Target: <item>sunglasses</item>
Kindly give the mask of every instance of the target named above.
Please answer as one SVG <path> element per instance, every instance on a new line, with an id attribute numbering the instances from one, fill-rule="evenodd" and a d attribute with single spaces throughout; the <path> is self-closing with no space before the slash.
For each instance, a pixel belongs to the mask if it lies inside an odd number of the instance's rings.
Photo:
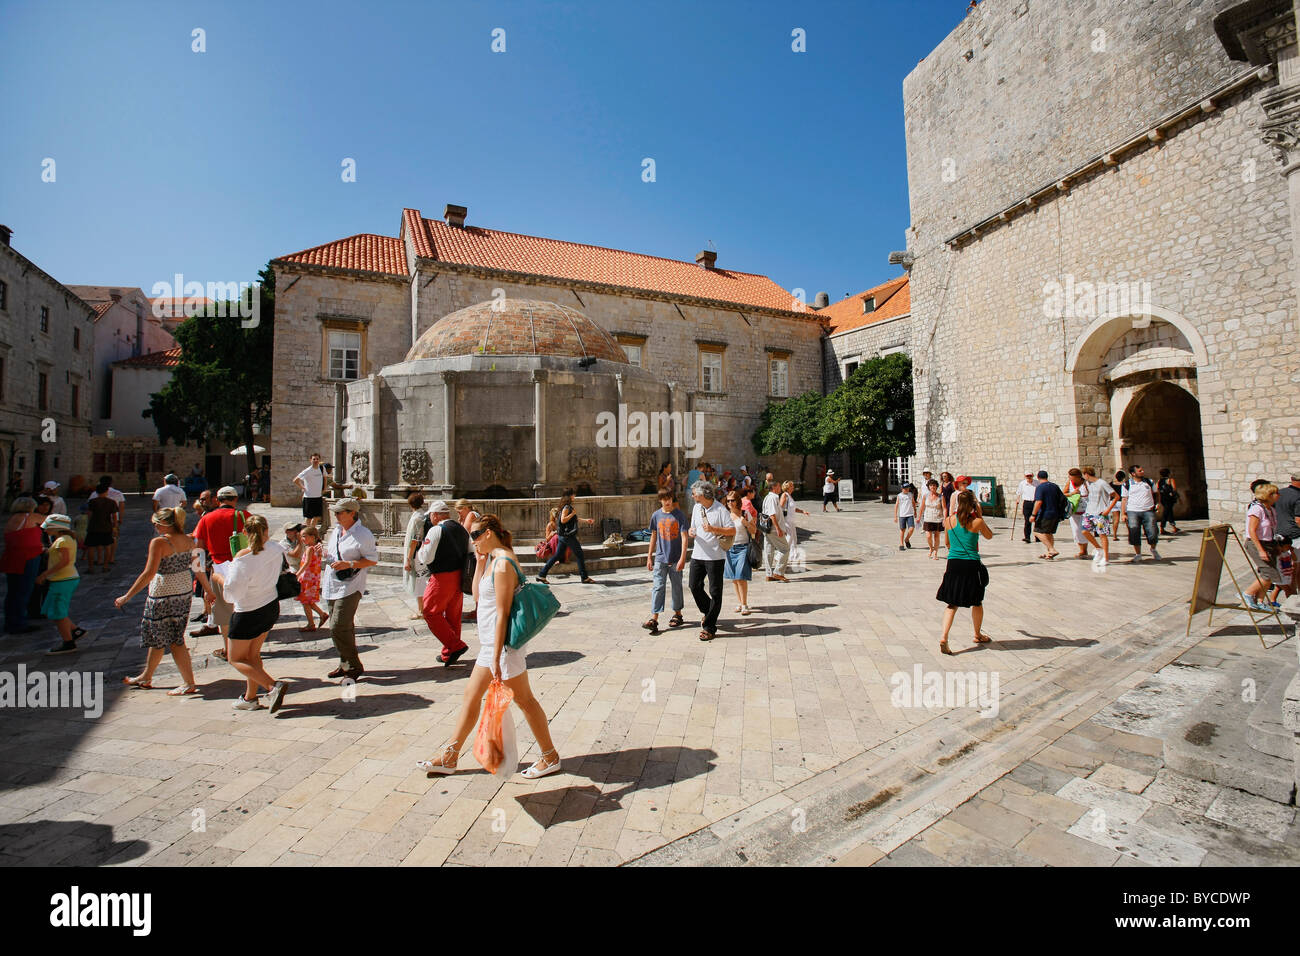
<path id="1" fill-rule="evenodd" d="M 475 531 L 471 531 L 470 534 L 471 540 L 476 541 L 491 529 L 485 527 Z"/>

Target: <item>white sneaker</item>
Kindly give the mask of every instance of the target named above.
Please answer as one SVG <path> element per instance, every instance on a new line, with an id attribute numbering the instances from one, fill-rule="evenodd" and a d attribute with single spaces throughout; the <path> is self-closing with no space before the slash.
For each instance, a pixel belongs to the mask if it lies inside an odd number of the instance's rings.
<path id="1" fill-rule="evenodd" d="M 1131 563 L 1140 563 L 1142 559 L 1142 553 L 1137 553 L 1131 558 Z"/>
<path id="2" fill-rule="evenodd" d="M 1162 560 L 1160 555 L 1156 547 L 1152 546 L 1150 549 L 1151 559 L 1157 561 Z"/>
<path id="3" fill-rule="evenodd" d="M 237 710 L 246 711 L 252 711 L 262 709 L 262 705 L 259 699 L 255 698 L 250 701 L 241 696 L 232 703 L 232 707 Z"/>

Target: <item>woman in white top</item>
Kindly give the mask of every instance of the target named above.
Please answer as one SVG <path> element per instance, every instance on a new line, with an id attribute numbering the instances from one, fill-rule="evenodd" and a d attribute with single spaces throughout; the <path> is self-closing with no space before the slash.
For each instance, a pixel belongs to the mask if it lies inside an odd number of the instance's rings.
<path id="1" fill-rule="evenodd" d="M 285 682 L 275 680 L 264 670 L 259 649 L 280 615 L 277 582 L 284 563 L 285 551 L 277 542 L 268 540 L 269 531 L 266 519 L 260 515 L 250 515 L 243 524 L 251 545 L 235 555 L 224 576 L 215 574 L 213 579 L 221 583 L 225 599 L 233 603 L 228 642 L 228 661 L 247 679 L 246 691 L 232 704 L 236 710 L 255 710 L 263 707 L 256 694 L 259 686 L 268 688 L 267 707 L 272 714 L 279 709 L 285 692 Z"/>
<path id="2" fill-rule="evenodd" d="M 751 612 L 747 602 L 748 584 L 752 577 L 752 572 L 749 557 L 749 545 L 753 535 L 757 535 L 757 521 L 747 515 L 742 506 L 742 494 L 738 489 L 726 493 L 725 503 L 735 529 L 735 534 L 725 554 L 724 579 L 733 581 L 736 590 L 738 603 L 735 610 L 743 616 L 748 616 Z"/>
<path id="3" fill-rule="evenodd" d="M 1085 539 L 1094 546 L 1094 567 L 1105 568 L 1109 561 L 1109 548 L 1111 524 L 1110 513 L 1120 498 L 1110 483 L 1098 480 L 1093 466 L 1085 466 L 1082 470 L 1082 475 L 1088 489 L 1087 502 L 1082 519 L 1082 533 Z"/>
<path id="4" fill-rule="evenodd" d="M 418 493 L 412 493 L 407 500 L 412 510 L 406 529 L 403 546 L 404 559 L 402 580 L 404 590 L 416 598 L 417 604 L 417 612 L 410 615 L 410 620 L 423 619 L 423 615 L 418 608 L 428 581 L 424 576 L 416 574 L 414 555 L 423 538 L 424 519 L 428 515 L 423 495 Z"/>
<path id="5" fill-rule="evenodd" d="M 833 504 L 837 512 L 841 511 L 836 500 L 836 493 L 838 480 L 835 476 L 834 471 L 828 469 L 825 475 L 823 487 L 823 512 L 826 513 L 826 506 L 828 503 Z"/>
<path id="6" fill-rule="evenodd" d="M 797 545 L 797 539 L 796 514 L 810 515 L 810 513 L 796 506 L 794 495 L 795 483 L 791 480 L 786 480 L 782 486 L 782 496 L 781 503 L 786 515 L 789 547 L 793 550 Z"/>
<path id="7" fill-rule="evenodd" d="M 1071 468 L 1068 472 L 1068 480 L 1063 491 L 1067 499 L 1067 507 L 1069 497 L 1076 494 L 1080 495 L 1079 508 L 1071 510 L 1069 517 L 1073 539 L 1079 549 L 1076 558 L 1087 559 L 1088 540 L 1083 529 L 1083 515 L 1090 493 L 1090 487 L 1082 472 L 1079 468 Z"/>
<path id="8" fill-rule="evenodd" d="M 482 700 L 494 676 L 498 676 L 513 693 L 515 702 L 522 710 L 539 747 L 544 748 L 540 759 L 521 773 L 525 778 L 533 779 L 560 772 L 561 762 L 550 735 L 546 714 L 532 692 L 528 681 L 525 651 L 507 646 L 509 622 L 514 595 L 523 582 L 512 548 L 512 535 L 504 528 L 495 514 L 480 516 L 470 533 L 477 560 L 473 589 L 478 612 L 477 629 L 481 649 L 466 686 L 454 736 L 438 758 L 416 762 L 430 777 L 455 773 L 461 746 L 473 730 L 478 719 Z"/>
<path id="9" fill-rule="evenodd" d="M 944 508 L 939 482 L 932 478 L 927 482 L 920 501 L 922 527 L 926 535 L 930 559 L 939 560 L 939 547 L 941 534 L 944 529 Z"/>

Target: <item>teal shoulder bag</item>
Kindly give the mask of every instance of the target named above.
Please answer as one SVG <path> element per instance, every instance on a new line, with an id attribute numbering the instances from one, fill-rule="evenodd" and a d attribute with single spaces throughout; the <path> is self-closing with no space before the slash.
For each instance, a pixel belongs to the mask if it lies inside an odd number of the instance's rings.
<path id="1" fill-rule="evenodd" d="M 559 610 L 560 604 L 547 585 L 535 582 L 527 582 L 518 564 L 512 558 L 507 558 L 515 568 L 521 584 L 514 594 L 511 606 L 507 644 L 511 648 L 520 649 L 543 629 Z"/>

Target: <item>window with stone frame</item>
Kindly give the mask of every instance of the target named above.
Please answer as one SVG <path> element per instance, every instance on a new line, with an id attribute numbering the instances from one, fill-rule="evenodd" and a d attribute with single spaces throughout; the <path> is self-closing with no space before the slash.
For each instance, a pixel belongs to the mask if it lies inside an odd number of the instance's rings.
<path id="1" fill-rule="evenodd" d="M 615 335 L 616 340 L 626 355 L 630 364 L 640 367 L 644 367 L 644 346 L 647 340 L 645 336 L 625 335 Z"/>
<path id="2" fill-rule="evenodd" d="M 785 354 L 769 354 L 769 395 L 773 397 L 789 397 L 789 356 Z"/>
<path id="3" fill-rule="evenodd" d="M 335 329 L 329 329 L 327 333 L 328 339 L 328 366 L 326 372 L 328 378 L 339 380 L 352 380 L 360 377 L 360 370 L 363 340 L 362 333 Z"/>
<path id="4" fill-rule="evenodd" d="M 7 310 L 7 301 L 8 287 L 6 282 L 0 280 L 0 310 Z"/>
<path id="5" fill-rule="evenodd" d="M 39 312 L 39 328 L 42 333 L 48 333 L 50 326 L 50 313 L 49 308 L 45 306 L 41 306 Z"/>
<path id="6" fill-rule="evenodd" d="M 38 385 L 37 404 L 38 410 L 47 410 L 48 402 L 48 375 L 44 372 L 38 372 Z"/>
<path id="7" fill-rule="evenodd" d="M 80 389 L 78 384 L 72 384 L 70 388 L 71 390 L 70 402 L 71 408 L 71 414 L 76 418 L 80 413 L 79 409 Z"/>
<path id="8" fill-rule="evenodd" d="M 703 392 L 722 393 L 725 388 L 723 362 L 724 347 L 701 344 L 699 356 L 700 372 L 700 387 Z"/>

